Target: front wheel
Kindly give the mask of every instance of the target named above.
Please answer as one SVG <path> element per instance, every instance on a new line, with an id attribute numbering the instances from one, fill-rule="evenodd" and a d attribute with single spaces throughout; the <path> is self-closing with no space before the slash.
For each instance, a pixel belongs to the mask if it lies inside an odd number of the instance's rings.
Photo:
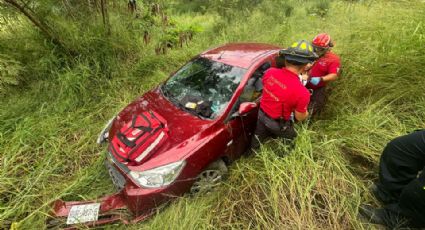
<path id="1" fill-rule="evenodd" d="M 197 176 L 195 181 L 190 190 L 191 195 L 192 194 L 202 194 L 210 192 L 212 190 L 220 185 L 226 175 L 228 171 L 228 169 L 226 165 L 222 159 L 213 162 L 209 165 L 208 165 L 204 171 L 203 171 Z"/>

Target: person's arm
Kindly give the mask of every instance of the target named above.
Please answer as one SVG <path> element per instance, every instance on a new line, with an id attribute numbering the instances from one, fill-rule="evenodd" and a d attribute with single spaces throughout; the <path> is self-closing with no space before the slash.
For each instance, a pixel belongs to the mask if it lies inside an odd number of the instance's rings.
<path id="1" fill-rule="evenodd" d="M 295 119 L 298 121 L 303 121 L 307 119 L 309 114 L 308 111 L 306 111 L 303 113 L 296 111 L 295 112 Z"/>
<path id="2" fill-rule="evenodd" d="M 314 85 L 318 85 L 321 81 L 326 82 L 330 82 L 335 81 L 338 77 L 340 66 L 340 61 L 338 60 L 334 60 L 328 67 L 328 74 L 322 77 L 314 77 L 310 78 L 310 82 Z"/>
<path id="3" fill-rule="evenodd" d="M 335 81 L 337 79 L 338 75 L 337 73 L 331 73 L 322 77 L 322 81 L 327 82 Z"/>
<path id="4" fill-rule="evenodd" d="M 328 74 L 322 77 L 322 79 L 324 82 L 328 82 L 335 81 L 338 77 L 340 66 L 340 61 L 338 60 L 334 60 L 328 67 Z"/>

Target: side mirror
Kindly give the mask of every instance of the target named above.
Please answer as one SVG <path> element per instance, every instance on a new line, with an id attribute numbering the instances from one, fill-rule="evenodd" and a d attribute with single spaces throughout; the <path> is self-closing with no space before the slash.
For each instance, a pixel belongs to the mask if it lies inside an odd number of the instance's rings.
<path id="1" fill-rule="evenodd" d="M 241 116 L 245 115 L 250 112 L 257 107 L 257 104 L 253 102 L 245 102 L 241 104 L 238 111 L 239 115 Z"/>

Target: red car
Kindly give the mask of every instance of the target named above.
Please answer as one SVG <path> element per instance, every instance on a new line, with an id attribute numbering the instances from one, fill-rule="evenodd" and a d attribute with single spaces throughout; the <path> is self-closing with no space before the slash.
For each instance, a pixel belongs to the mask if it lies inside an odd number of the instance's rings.
<path id="1" fill-rule="evenodd" d="M 256 124 L 259 97 L 262 89 L 261 81 L 264 71 L 275 65 L 280 48 L 274 45 L 254 43 L 237 43 L 226 45 L 206 51 L 195 57 L 156 88 L 146 93 L 125 108 L 108 123 L 98 138 L 98 143 L 108 142 L 106 165 L 113 182 L 118 189 L 118 193 L 93 201 L 66 202 L 55 201 L 53 212 L 57 224 L 59 219 L 64 226 L 72 227 L 75 223 L 91 226 L 120 221 L 124 223 L 134 223 L 148 217 L 160 206 L 174 197 L 180 196 L 189 191 L 193 193 L 209 189 L 218 184 L 227 170 L 227 166 L 247 150 Z"/>

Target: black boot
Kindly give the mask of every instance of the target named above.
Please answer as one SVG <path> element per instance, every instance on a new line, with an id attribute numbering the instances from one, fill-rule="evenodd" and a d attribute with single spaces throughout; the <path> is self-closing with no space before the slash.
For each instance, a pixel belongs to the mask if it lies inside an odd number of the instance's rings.
<path id="1" fill-rule="evenodd" d="M 395 203 L 397 203 L 397 201 L 394 197 L 390 195 L 386 192 L 380 188 L 378 184 L 374 183 L 369 188 L 370 193 L 382 204 L 385 205 Z"/>
<path id="2" fill-rule="evenodd" d="M 390 210 L 392 209 L 384 208 L 375 208 L 371 205 L 363 204 L 364 205 L 360 205 L 359 210 L 360 217 L 364 219 L 369 223 L 382 225 L 387 227 L 390 229 L 396 229 L 409 227 L 409 225 L 407 219 L 402 216 L 398 213 L 393 211 Z"/>
<path id="3" fill-rule="evenodd" d="M 361 204 L 359 208 L 359 213 L 366 221 L 371 223 L 374 224 L 386 225 L 385 216 L 385 210 L 383 209 L 379 209 L 375 208 L 370 205 Z"/>

